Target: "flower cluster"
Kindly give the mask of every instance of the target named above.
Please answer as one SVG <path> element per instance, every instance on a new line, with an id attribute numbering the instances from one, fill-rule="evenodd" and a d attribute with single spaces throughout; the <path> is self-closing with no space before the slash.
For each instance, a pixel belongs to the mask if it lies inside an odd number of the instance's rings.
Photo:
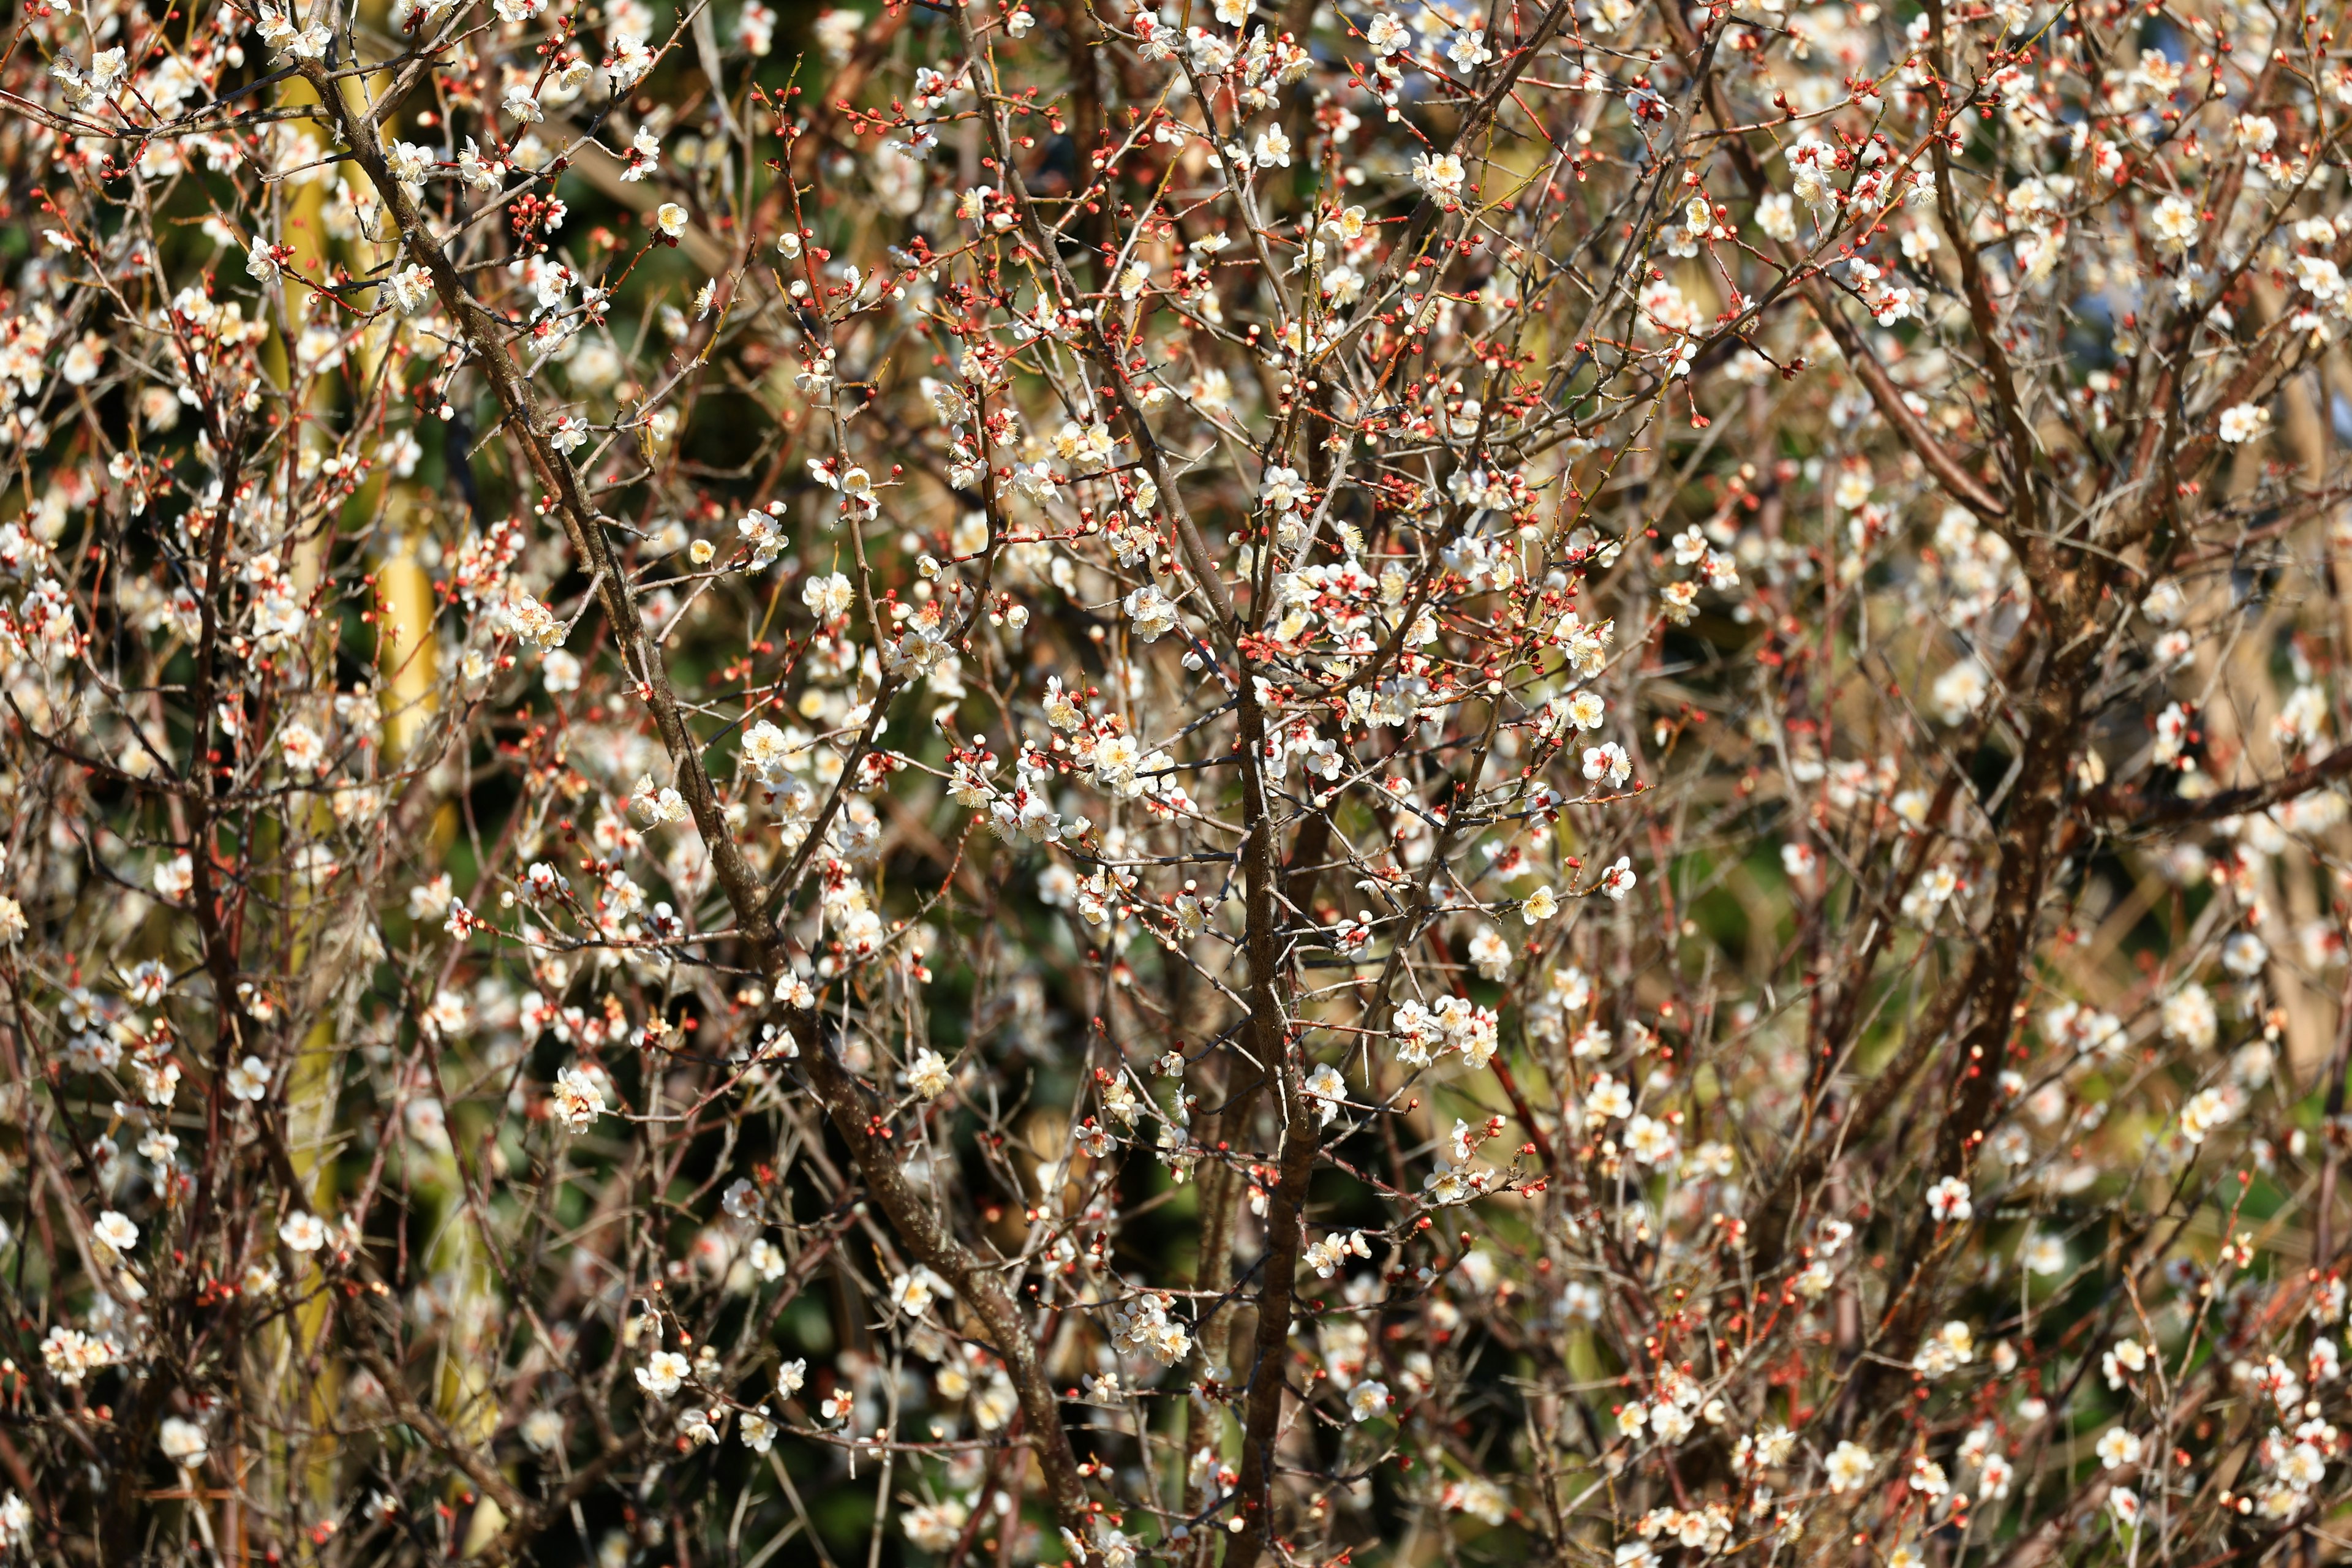
<path id="1" fill-rule="evenodd" d="M 395 0 L 389 5 L 30 6 L 0 75 L 10 247 L 0 246 L 0 1096 L 17 1135 L 0 1153 L 1 1554 L 30 1561 L 753 1558 L 1177 1565 L 1530 1560 L 2218 1563 L 2330 1552 L 2346 1498 L 2347 918 L 2352 894 L 2344 366 L 2352 329 L 2352 15 L 2242 5 L 1447 4 L 992 0 L 790 13 L 758 0 Z"/>

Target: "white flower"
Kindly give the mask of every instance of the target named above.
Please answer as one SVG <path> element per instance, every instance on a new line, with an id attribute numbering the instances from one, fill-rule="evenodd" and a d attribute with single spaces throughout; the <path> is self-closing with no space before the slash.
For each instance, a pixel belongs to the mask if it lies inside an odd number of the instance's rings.
<path id="1" fill-rule="evenodd" d="M 2160 1009 L 2161 1028 L 2166 1037 L 2184 1042 L 2199 1051 L 2212 1048 L 2218 1037 L 2219 1016 L 2212 999 L 2203 985 L 2190 981 L 2164 1001 Z"/>
<path id="2" fill-rule="evenodd" d="M 1841 1442 L 1829 1457 L 1826 1465 L 1827 1484 L 1832 1493 L 1843 1493 L 1856 1490 L 1866 1483 L 1874 1467 L 1873 1458 L 1868 1450 L 1849 1440 Z"/>
<path id="3" fill-rule="evenodd" d="M 181 1468 L 192 1470 L 202 1467 L 207 1458 L 208 1441 L 202 1428 L 180 1416 L 166 1416 L 161 1424 L 158 1441 L 163 1455 Z"/>
<path id="4" fill-rule="evenodd" d="M 436 992 L 433 1001 L 422 1014 L 420 1021 L 429 1035 L 443 1039 L 450 1039 L 461 1035 L 467 1025 L 467 1014 L 464 998 L 456 992 L 445 988 Z"/>
<path id="5" fill-rule="evenodd" d="M 2234 1091 L 2218 1088 L 2207 1088 L 2189 1097 L 2179 1110 L 2181 1136 L 2191 1144 L 2200 1143 L 2215 1130 L 2234 1120 L 2241 1104 Z"/>
<path id="6" fill-rule="evenodd" d="M 105 341 L 93 333 L 85 333 L 69 350 L 61 365 L 62 377 L 68 384 L 79 386 L 88 384 L 96 378 L 102 365 Z"/>
<path id="7" fill-rule="evenodd" d="M 257 1056 L 248 1055 L 228 1069 L 225 1085 L 233 1099 L 248 1102 L 258 1102 L 266 1096 L 271 1075 L 268 1067 Z"/>
<path id="8" fill-rule="evenodd" d="M 386 154 L 387 168 L 393 177 L 405 184 L 415 185 L 422 181 L 434 163 L 434 155 L 428 147 L 399 140 Z"/>
<path id="9" fill-rule="evenodd" d="M 2221 962 L 2224 968 L 2240 978 L 2251 978 L 2261 973 L 2268 961 L 2269 953 L 2266 944 L 2256 935 L 2243 931 L 2233 934 L 2224 942 L 2221 952 Z"/>
<path id="10" fill-rule="evenodd" d="M 2305 1492 L 2325 1478 L 2326 1458 L 2313 1441 L 2297 1442 L 2278 1463 L 2276 1468 L 2279 1477 L 2298 1493 Z M 2320 1345 L 2333 1346 L 2333 1342 L 2322 1340 L 2315 1342 L 2315 1351 Z M 2309 1435 L 2310 1427 L 2302 1430 Z"/>
<path id="11" fill-rule="evenodd" d="M 2111 1470 L 2139 1462 L 2144 1444 L 2139 1437 L 2118 1426 L 2111 1428 L 2101 1436 L 2096 1445 L 2095 1451 L 2105 1468 Z"/>
<path id="12" fill-rule="evenodd" d="M 561 1069 L 554 1084 L 551 1098 L 557 1113 L 570 1131 L 576 1132 L 589 1129 L 607 1108 L 598 1078 L 576 1065 Z"/>
<path id="13" fill-rule="evenodd" d="M 1600 1128 L 1612 1121 L 1624 1119 L 1632 1113 L 1633 1100 L 1630 1087 L 1605 1069 L 1596 1074 L 1588 1088 L 1584 1099 L 1584 1119 L 1587 1128 Z"/>
<path id="14" fill-rule="evenodd" d="M 1321 1124 L 1328 1126 L 1339 1111 L 1346 1094 L 1345 1081 L 1338 1069 L 1328 1064 L 1319 1064 L 1302 1084 L 1302 1092 L 1318 1102 L 1316 1107 Z"/>
<path id="15" fill-rule="evenodd" d="M 265 0 L 259 10 L 257 32 L 271 49 L 292 55 L 298 58 L 323 58 L 333 34 L 323 21 L 314 21 L 298 28 L 284 5 Z"/>
<path id="16" fill-rule="evenodd" d="M 664 203 L 657 209 L 656 215 L 656 226 L 664 236 L 673 240 L 679 238 L 688 227 L 688 216 L 685 208 L 675 203 Z"/>
<path id="17" fill-rule="evenodd" d="M 2151 222 L 2156 233 L 2159 249 L 2168 255 L 2178 255 L 2187 250 L 2196 238 L 2200 221 L 2199 208 L 2180 196 L 2169 196 L 2159 203 L 2151 214 Z"/>
<path id="18" fill-rule="evenodd" d="M 802 596 L 803 604 L 821 620 L 829 622 L 847 613 L 854 602 L 854 588 L 845 574 L 834 573 L 829 574 L 813 574 L 803 583 Z"/>
<path id="19" fill-rule="evenodd" d="M 627 165 L 620 174 L 621 181 L 634 183 L 644 179 L 657 167 L 660 150 L 659 139 L 650 127 L 640 125 L 635 135 Z"/>
<path id="20" fill-rule="evenodd" d="M 520 1425 L 520 1434 L 526 1445 L 535 1451 L 543 1454 L 554 1452 L 562 1443 L 565 1432 L 565 1424 L 561 1415 L 552 1409 L 541 1408 L 532 1411 Z"/>
<path id="21" fill-rule="evenodd" d="M 1124 606 L 1133 624 L 1136 636 L 1145 642 L 1154 641 L 1174 628 L 1177 623 L 1176 606 L 1156 584 L 1147 584 L 1127 595 Z"/>
<path id="22" fill-rule="evenodd" d="M 324 1246 L 327 1238 L 327 1226 L 318 1215 L 305 1211 L 298 1211 L 288 1215 L 278 1229 L 279 1239 L 292 1251 L 303 1254 L 315 1252 Z"/>
<path id="23" fill-rule="evenodd" d="M 815 16 L 812 28 L 813 34 L 825 58 L 835 65 L 845 63 L 850 58 L 866 26 L 866 18 L 857 9 L 845 8 L 826 8 Z"/>
<path id="24" fill-rule="evenodd" d="M 460 180 L 467 188 L 484 192 L 494 192 L 501 186 L 505 163 L 495 154 L 486 160 L 472 138 L 468 137 L 458 154 L 457 166 Z"/>
<path id="25" fill-rule="evenodd" d="M 157 891 L 165 900 L 175 902 L 187 899 L 193 889 L 193 863 L 190 855 L 182 854 L 159 865 L 154 871 L 153 884 Z"/>
<path id="26" fill-rule="evenodd" d="M 747 0 L 736 24 L 736 38 L 751 55 L 763 58 L 772 52 L 774 30 L 778 17 L 774 10 L 759 0 Z"/>
<path id="27" fill-rule="evenodd" d="M 1622 857 L 1604 871 L 1600 883 L 1601 890 L 1613 900 L 1622 901 L 1635 886 L 1637 879 L 1630 865 L 1630 857 Z"/>
<path id="28" fill-rule="evenodd" d="M 1836 204 L 1842 195 L 1833 180 L 1834 165 L 1825 155 L 1829 149 L 1810 135 L 1795 146 L 1789 155 L 1793 196 L 1812 210 L 1818 223 Z"/>
<path id="29" fill-rule="evenodd" d="M 1267 468 L 1262 479 L 1259 499 L 1268 510 L 1279 512 L 1288 512 L 1297 508 L 1307 495 L 1307 489 L 1297 469 L 1277 466 Z"/>
<path id="30" fill-rule="evenodd" d="M 2155 744 L 2152 750 L 2152 759 L 2159 767 L 2177 762 L 2189 742 L 2191 721 L 2189 709 L 2179 701 L 2169 703 L 2158 715 L 2155 726 Z"/>
<path id="31" fill-rule="evenodd" d="M 1486 979 L 1500 980 L 1507 976 L 1512 962 L 1511 949 L 1494 928 L 1483 925 L 1470 941 L 1468 955 L 1473 964 Z"/>
<path id="32" fill-rule="evenodd" d="M 2157 583 L 2141 602 L 2140 613 L 2154 624 L 2168 626 L 2180 620 L 2189 610 L 2187 595 L 2177 581 L 2168 578 Z"/>
<path id="33" fill-rule="evenodd" d="M 614 34 L 610 40 L 610 56 L 605 63 L 605 70 L 616 92 L 625 91 L 644 78 L 653 63 L 653 53 L 646 48 L 643 36 L 631 32 Z"/>
<path id="34" fill-rule="evenodd" d="M 1785 243 L 1793 242 L 1797 237 L 1791 196 L 1785 194 L 1771 192 L 1759 201 L 1756 217 L 1758 226 L 1771 238 Z"/>
<path id="35" fill-rule="evenodd" d="M 428 881 L 411 887 L 406 902 L 407 914 L 412 921 L 422 921 L 446 912 L 453 901 L 455 889 L 449 874 L 441 873 Z"/>
<path id="36" fill-rule="evenodd" d="M 1972 1194 L 1967 1182 L 1958 1177 L 1946 1177 L 1935 1184 L 1928 1192 L 1927 1202 L 1930 1215 L 1939 1223 L 1965 1222 L 1973 1215 Z"/>
<path id="37" fill-rule="evenodd" d="M 0 895 L 0 945 L 15 945 L 21 941 L 28 930 L 28 922 L 19 901 L 11 896 Z"/>
<path id="38" fill-rule="evenodd" d="M 679 1430 L 696 1447 L 717 1442 L 719 1436 L 718 1424 L 723 1421 L 726 1413 L 723 1408 L 707 1410 L 691 1406 L 679 1415 Z"/>
<path id="39" fill-rule="evenodd" d="M 1450 200 L 1460 195 L 1467 173 L 1460 159 L 1450 153 L 1433 157 L 1424 153 L 1415 155 L 1412 167 L 1412 177 L 1417 185 L 1433 195 Z"/>
<path id="40" fill-rule="evenodd" d="M 938 1297 L 950 1294 L 945 1281 L 926 1267 L 919 1265 L 909 1272 L 897 1276 L 891 1282 L 890 1294 L 893 1304 L 910 1317 L 919 1317 L 925 1314 Z"/>
<path id="41" fill-rule="evenodd" d="M 1390 1391 L 1385 1384 L 1375 1380 L 1368 1380 L 1357 1384 L 1349 1394 L 1349 1407 L 1352 1419 L 1359 1423 L 1370 1420 L 1386 1412 L 1391 1403 Z"/>
<path id="42" fill-rule="evenodd" d="M 945 1552 L 956 1544 L 970 1517 L 969 1506 L 961 1500 L 950 1497 L 933 1503 L 920 1504 L 905 1510 L 901 1516 L 902 1527 L 909 1542 L 919 1549 L 933 1553 Z"/>
<path id="43" fill-rule="evenodd" d="M 1930 700 L 1939 721 L 1948 725 L 1958 725 L 1982 707 L 1990 684 L 1984 667 L 1972 658 L 1965 658 L 1940 674 L 1930 687 Z"/>
<path id="44" fill-rule="evenodd" d="M 656 1351 L 650 1357 L 646 1365 L 635 1370 L 635 1379 L 641 1388 L 656 1398 L 667 1399 L 677 1393 L 691 1372 L 691 1363 L 684 1354 L 669 1351 Z"/>
<path id="45" fill-rule="evenodd" d="M 2336 264 L 2328 258 L 2299 255 L 2292 260 L 2297 286 L 2324 303 L 2332 303 L 2345 294 L 2346 283 Z"/>
<path id="46" fill-rule="evenodd" d="M 113 1342 L 101 1335 L 90 1335 L 60 1324 L 52 1324 L 41 1344 L 44 1363 L 61 1384 L 78 1386 L 89 1373 L 112 1363 L 118 1355 Z"/>
<path id="47" fill-rule="evenodd" d="M 935 1100 L 953 1087 L 948 1062 L 935 1050 L 926 1047 L 919 1051 L 907 1068 L 905 1078 L 909 1087 L 925 1100 Z"/>
<path id="48" fill-rule="evenodd" d="M 1973 1359 L 1975 1351 L 1972 1331 L 1965 1321 L 1948 1320 L 1938 1331 L 1927 1339 L 1915 1356 L 1914 1369 L 1926 1378 L 1939 1377 Z"/>
<path id="49" fill-rule="evenodd" d="M 1679 1144 L 1669 1123 L 1638 1113 L 1629 1122 L 1625 1136 L 1625 1148 L 1641 1163 L 1654 1166 L 1662 1166 L 1672 1163 L 1678 1155 Z"/>
<path id="50" fill-rule="evenodd" d="M 133 1063 L 140 1079 L 142 1095 L 150 1104 L 167 1107 L 173 1102 L 182 1071 L 178 1064 L 167 1060 L 158 1066 L 144 1060 L 140 1060 Z"/>
<path id="51" fill-rule="evenodd" d="M 316 774 L 326 767 L 329 761 L 324 742 L 315 730 L 306 723 L 296 721 L 288 724 L 279 735 L 280 752 L 287 767 L 293 772 Z"/>
<path id="52" fill-rule="evenodd" d="M 118 1262 L 136 1246 L 140 1234 L 137 1226 L 119 1211 L 110 1209 L 102 1213 L 92 1232 L 100 1260 L 110 1263 Z"/>
<path id="53" fill-rule="evenodd" d="M 2256 438 L 2269 427 L 2272 416 L 2266 407 L 2252 404 L 2238 404 L 2223 411 L 2219 421 L 2219 437 L 2226 443 L 2242 444 Z"/>
<path id="54" fill-rule="evenodd" d="M 1605 784 L 1612 788 L 1621 787 L 1631 776 L 1631 757 L 1618 742 L 1610 742 L 1584 751 L 1581 770 L 1586 780 Z"/>

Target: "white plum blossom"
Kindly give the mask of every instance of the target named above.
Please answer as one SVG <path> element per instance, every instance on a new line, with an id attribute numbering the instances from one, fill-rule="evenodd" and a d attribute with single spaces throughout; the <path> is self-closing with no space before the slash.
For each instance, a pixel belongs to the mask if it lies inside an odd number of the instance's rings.
<path id="1" fill-rule="evenodd" d="M 2209 1050 L 2216 1044 L 2219 1029 L 2218 1013 L 2210 993 L 2197 982 L 2185 983 L 2165 999 L 2160 1009 L 2162 1032 L 2168 1038 L 2179 1040 L 2199 1051 Z"/>
<path id="2" fill-rule="evenodd" d="M 299 1254 L 315 1253 L 326 1244 L 328 1234 L 326 1224 L 314 1214 L 298 1210 L 289 1215 L 278 1227 L 278 1238 L 289 1249 Z"/>
<path id="3" fill-rule="evenodd" d="M 1416 154 L 1412 169 L 1413 182 L 1440 198 L 1450 199 L 1460 195 L 1466 176 L 1464 165 L 1459 158 L 1450 153 L 1433 156 Z"/>
<path id="4" fill-rule="evenodd" d="M 1852 1492 L 1864 1485 L 1874 1469 L 1875 1460 L 1867 1449 L 1849 1440 L 1842 1440 L 1828 1457 L 1825 1467 L 1825 1479 L 1832 1493 Z"/>
<path id="5" fill-rule="evenodd" d="M 2225 443 L 2241 444 L 2253 440 L 2268 429 L 2271 420 L 2269 410 L 2258 405 L 2241 403 L 2223 410 L 2219 419 L 2219 435 Z"/>
<path id="6" fill-rule="evenodd" d="M 159 1426 L 158 1446 L 166 1458 L 183 1470 L 195 1470 L 203 1468 L 208 1457 L 209 1443 L 203 1428 L 183 1417 L 166 1416 Z"/>
<path id="7" fill-rule="evenodd" d="M 1956 1223 L 1967 1221 L 1973 1216 L 1972 1194 L 1967 1183 L 1958 1177 L 1940 1178 L 1930 1189 L 1927 1199 L 1929 1215 L 1939 1223 Z"/>
<path id="8" fill-rule="evenodd" d="M 951 1089 L 953 1080 L 948 1064 L 936 1051 L 927 1048 L 919 1052 L 908 1067 L 905 1077 L 909 1087 L 923 1099 L 935 1100 Z"/>
<path id="9" fill-rule="evenodd" d="M 599 1079 L 576 1065 L 560 1070 L 553 1087 L 552 1098 L 557 1115 L 569 1131 L 575 1132 L 587 1131 L 608 1108 Z"/>
<path id="10" fill-rule="evenodd" d="M 666 1400 L 675 1395 L 692 1373 L 692 1363 L 683 1354 L 674 1351 L 656 1350 L 645 1365 L 635 1369 L 635 1376 L 639 1387 L 654 1398 Z"/>

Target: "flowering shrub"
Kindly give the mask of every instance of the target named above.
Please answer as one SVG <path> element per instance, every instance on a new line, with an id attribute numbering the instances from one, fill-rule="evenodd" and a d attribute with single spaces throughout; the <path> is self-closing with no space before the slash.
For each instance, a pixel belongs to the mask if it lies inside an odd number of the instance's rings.
<path id="1" fill-rule="evenodd" d="M 2315 1562 L 2344 1541 L 2348 856 L 2347 686 L 2352 80 L 2336 6 L 1569 1 L 1503 6 L 919 0 L 871 14 L 630 1 L 33 3 L 0 69 L 8 211 L 0 541 L 0 1549 L 39 1562 L 1163 1563 L 1974 1563 Z"/>

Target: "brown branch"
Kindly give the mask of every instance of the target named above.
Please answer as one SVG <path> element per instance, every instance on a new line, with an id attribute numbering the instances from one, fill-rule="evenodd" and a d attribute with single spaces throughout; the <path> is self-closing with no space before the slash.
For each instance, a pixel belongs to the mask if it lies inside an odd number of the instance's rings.
<path id="1" fill-rule="evenodd" d="M 2352 744 L 2339 745 L 2316 761 L 2300 765 L 2273 779 L 2192 798 L 2175 795 L 2149 801 L 2137 790 L 2102 790 L 2084 802 L 2086 808 L 2129 829 L 2209 822 L 2263 810 L 2298 797 L 2352 774 Z"/>

